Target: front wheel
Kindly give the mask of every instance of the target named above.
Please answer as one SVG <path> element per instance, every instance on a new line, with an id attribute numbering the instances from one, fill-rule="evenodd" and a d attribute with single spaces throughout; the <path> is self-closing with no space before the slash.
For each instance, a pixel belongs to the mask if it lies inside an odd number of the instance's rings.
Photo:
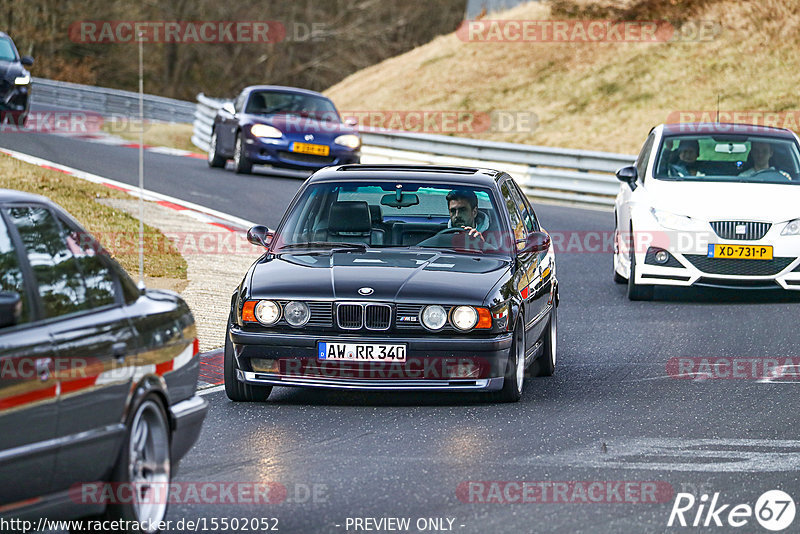
<path id="1" fill-rule="evenodd" d="M 265 401 L 271 393 L 272 387 L 255 385 L 243 383 L 238 380 L 237 374 L 238 366 L 233 351 L 233 346 L 226 332 L 224 351 L 224 382 L 226 394 L 230 400 L 243 402 L 260 401 Z"/>
<path id="2" fill-rule="evenodd" d="M 633 231 L 631 231 L 631 242 L 629 254 L 630 258 L 630 265 L 627 290 L 627 295 L 630 301 L 645 301 L 652 300 L 654 295 L 654 286 L 650 285 L 641 285 L 635 283 L 635 269 L 636 265 L 635 252 L 633 240 Z"/>
<path id="3" fill-rule="evenodd" d="M 520 400 L 524 383 L 525 359 L 525 338 L 524 323 L 519 320 L 517 326 L 514 331 L 512 345 L 510 349 L 504 378 L 503 387 L 500 391 L 495 392 L 494 399 L 499 402 L 517 402 Z"/>
<path id="4" fill-rule="evenodd" d="M 235 172 L 241 174 L 249 174 L 252 170 L 252 163 L 246 157 L 244 150 L 244 143 L 243 134 L 237 135 L 233 159 Z"/>
<path id="5" fill-rule="evenodd" d="M 170 447 L 170 432 L 166 414 L 159 398 L 153 394 L 149 394 L 136 406 L 127 429 L 123 449 L 112 476 L 112 490 L 115 495 L 132 495 L 132 499 L 120 499 L 124 502 L 109 505 L 106 514 L 108 518 L 138 523 L 140 527 L 132 530 L 132 532 L 152 534 L 158 532 L 158 528 L 150 530 L 141 529 L 141 525 L 156 525 L 164 519 L 167 509 L 167 497 L 163 490 L 170 484 L 171 470 Z"/>

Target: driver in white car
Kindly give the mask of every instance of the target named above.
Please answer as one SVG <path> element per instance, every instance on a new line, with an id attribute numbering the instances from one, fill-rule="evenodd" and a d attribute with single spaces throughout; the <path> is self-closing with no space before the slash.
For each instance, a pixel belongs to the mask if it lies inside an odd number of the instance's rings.
<path id="1" fill-rule="evenodd" d="M 448 193 L 446 197 L 450 217 L 449 228 L 456 228 L 460 227 L 465 229 L 471 237 L 477 237 L 484 241 L 483 233 L 489 228 L 489 218 L 483 213 L 478 210 L 478 200 L 476 194 L 470 190 L 463 189 L 461 190 L 453 190 Z"/>
<path id="2" fill-rule="evenodd" d="M 770 165 L 770 159 L 772 158 L 774 151 L 771 143 L 753 141 L 751 145 L 750 156 L 751 154 L 754 166 L 739 173 L 739 177 L 745 177 L 752 176 L 759 172 L 768 170 L 780 173 L 786 178 L 791 180 L 791 176 L 787 173 Z"/>

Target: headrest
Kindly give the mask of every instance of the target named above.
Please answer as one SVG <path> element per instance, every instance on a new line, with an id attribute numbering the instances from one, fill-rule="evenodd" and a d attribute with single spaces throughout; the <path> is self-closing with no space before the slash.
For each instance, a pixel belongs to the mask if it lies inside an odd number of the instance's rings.
<path id="1" fill-rule="evenodd" d="M 371 231 L 371 223 L 369 206 L 366 201 L 338 201 L 331 204 L 329 214 L 328 231 L 338 233 L 342 232 L 355 233 L 366 233 Z"/>
<path id="2" fill-rule="evenodd" d="M 383 219 L 381 210 L 380 206 L 376 205 L 369 205 L 370 214 L 371 216 L 371 220 L 373 224 L 378 223 L 382 223 Z"/>

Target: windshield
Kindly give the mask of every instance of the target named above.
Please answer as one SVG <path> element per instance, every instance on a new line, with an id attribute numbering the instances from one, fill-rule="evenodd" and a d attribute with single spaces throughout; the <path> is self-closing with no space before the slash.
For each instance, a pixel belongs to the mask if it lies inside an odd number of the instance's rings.
<path id="1" fill-rule="evenodd" d="M 293 93 L 269 91 L 258 91 L 251 93 L 246 106 L 245 112 L 251 114 L 267 115 L 274 114 L 285 114 L 296 115 L 334 122 L 342 122 L 332 102 L 325 98 L 311 95 Z"/>
<path id="2" fill-rule="evenodd" d="M 448 184 L 398 182 L 319 183 L 307 188 L 292 209 L 275 238 L 274 252 L 294 251 L 302 248 L 318 250 L 362 250 L 366 248 L 404 248 L 408 247 L 454 251 L 472 251 L 509 254 L 510 248 L 501 237 L 507 234 L 490 190 L 477 187 L 458 187 Z M 470 236 L 461 226 L 476 228 L 481 236 Z"/>
<path id="3" fill-rule="evenodd" d="M 6 38 L 0 38 L 0 61 L 16 61 L 18 60 L 15 48 L 10 40 Z"/>
<path id="4" fill-rule="evenodd" d="M 669 136 L 664 138 L 656 164 L 655 178 L 663 180 L 679 180 L 793 184 L 800 184 L 800 156 L 797 145 L 793 140 L 739 134 L 741 135 Z"/>

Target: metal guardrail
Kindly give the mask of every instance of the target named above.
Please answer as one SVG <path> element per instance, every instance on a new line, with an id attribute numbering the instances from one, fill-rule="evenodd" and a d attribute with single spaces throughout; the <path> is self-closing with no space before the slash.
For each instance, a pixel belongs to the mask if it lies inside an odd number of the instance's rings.
<path id="1" fill-rule="evenodd" d="M 38 78 L 32 78 L 32 104 L 85 111 L 95 112 L 105 116 L 122 116 L 135 118 L 139 116 L 139 93 Z M 195 103 L 152 95 L 143 95 L 143 113 L 145 119 L 172 122 L 192 123 L 196 106 Z"/>
<path id="2" fill-rule="evenodd" d="M 489 141 L 429 134 L 362 131 L 362 163 L 396 163 L 476 166 L 500 170 L 510 173 L 530 197 L 606 206 L 611 206 L 619 189 L 619 182 L 613 174 L 619 168 L 633 163 L 636 156 L 592 151 L 566 149 Z M 192 143 L 207 151 L 214 117 L 217 111 L 226 101 L 207 97 L 201 93 L 198 97 Z"/>

